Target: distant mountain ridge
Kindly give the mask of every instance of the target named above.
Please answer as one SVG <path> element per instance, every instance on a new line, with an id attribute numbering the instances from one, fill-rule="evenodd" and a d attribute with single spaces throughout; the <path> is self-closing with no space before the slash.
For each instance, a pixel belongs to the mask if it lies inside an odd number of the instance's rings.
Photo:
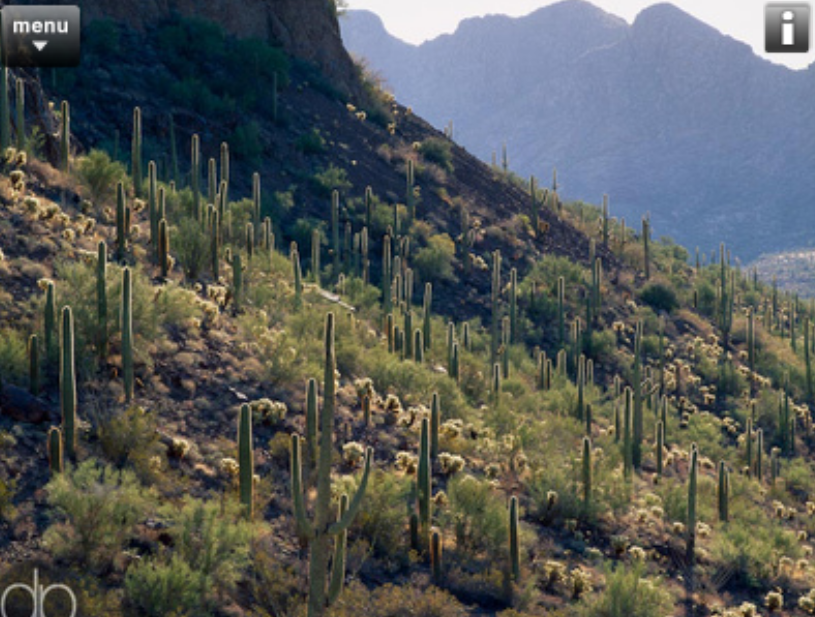
<path id="1" fill-rule="evenodd" d="M 583 1 L 569 0 L 537 10 L 526 17 L 489 16 L 464 20 L 455 32 L 415 46 L 390 36 L 376 14 L 352 10 L 340 23 L 346 47 L 382 76 L 400 99 L 438 127 L 454 121 L 454 139 L 486 161 L 506 143 L 511 169 L 523 175 L 534 174 L 545 183 L 556 166 L 565 197 L 597 202 L 608 192 L 613 213 L 637 227 L 641 216 L 650 211 L 656 234 L 670 235 L 685 245 L 709 250 L 724 240 L 743 261 L 765 252 L 815 244 L 815 209 L 807 207 L 815 191 L 815 66 L 797 72 L 756 57 L 748 46 L 722 34 L 670 4 L 657 4 L 642 11 L 632 25 Z"/>

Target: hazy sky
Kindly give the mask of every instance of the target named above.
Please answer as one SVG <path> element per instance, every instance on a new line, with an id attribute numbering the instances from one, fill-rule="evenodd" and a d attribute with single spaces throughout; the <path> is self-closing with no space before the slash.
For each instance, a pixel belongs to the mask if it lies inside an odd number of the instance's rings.
<path id="1" fill-rule="evenodd" d="M 369 9 L 379 15 L 390 33 L 408 42 L 419 43 L 443 33 L 453 32 L 460 20 L 468 17 L 499 13 L 514 16 L 525 15 L 543 6 L 554 4 L 555 0 L 413 0 L 409 2 L 396 0 L 348 0 L 349 9 Z M 765 54 L 764 49 L 764 0 L 673 0 L 673 4 L 724 33 L 751 45 L 757 54 L 772 61 L 795 68 L 804 68 L 815 60 L 815 53 L 812 32 L 810 38 L 810 52 L 806 54 Z M 630 23 L 643 8 L 658 3 L 650 0 L 591 0 L 593 4 L 610 13 L 620 16 Z"/>

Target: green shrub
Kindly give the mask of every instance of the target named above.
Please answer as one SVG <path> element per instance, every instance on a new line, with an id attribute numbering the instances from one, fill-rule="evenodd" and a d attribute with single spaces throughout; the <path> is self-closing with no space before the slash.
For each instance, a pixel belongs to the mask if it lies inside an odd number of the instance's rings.
<path id="1" fill-rule="evenodd" d="M 28 360 L 27 341 L 21 331 L 8 328 L 3 328 L 0 332 L 0 375 L 6 382 L 16 382 L 21 385 L 24 381 L 24 377 L 28 374 Z"/>
<path id="2" fill-rule="evenodd" d="M 672 612 L 673 604 L 671 596 L 663 587 L 660 581 L 643 578 L 644 574 L 642 565 L 637 565 L 631 568 L 620 566 L 616 570 L 607 572 L 606 588 L 602 593 L 587 602 L 580 612 L 582 617 L 662 617 Z"/>
<path id="3" fill-rule="evenodd" d="M 428 245 L 419 249 L 414 258 L 414 267 L 422 281 L 435 283 L 454 280 L 452 261 L 455 254 L 455 244 L 448 234 L 440 234 L 430 237 Z"/>
<path id="4" fill-rule="evenodd" d="M 298 137 L 295 143 L 296 147 L 302 152 L 307 155 L 316 154 L 324 154 L 327 150 L 327 145 L 325 140 L 317 128 L 313 128 Z"/>
<path id="5" fill-rule="evenodd" d="M 170 615 L 181 616 L 201 615 L 201 592 L 204 587 L 204 578 L 202 574 L 193 570 L 180 556 L 174 555 L 168 563 L 153 559 L 137 562 L 128 569 L 124 582 L 126 605 L 133 616 L 156 617 L 165 617 Z"/>
<path id="6" fill-rule="evenodd" d="M 93 459 L 89 459 L 53 478 L 46 487 L 47 499 L 50 506 L 54 508 L 57 520 L 45 532 L 44 541 L 55 556 L 72 561 L 96 572 L 104 571 L 120 558 L 122 550 L 135 531 L 135 525 L 144 519 L 148 511 L 150 492 L 140 485 L 134 473 L 128 469 L 117 470 L 109 466 L 101 466 Z"/>
<path id="7" fill-rule="evenodd" d="M 377 587 L 370 591 L 358 581 L 353 581 L 346 589 L 336 603 L 327 612 L 328 617 L 357 617 L 362 614 L 368 617 L 466 617 L 469 613 L 461 603 L 452 595 L 434 586 L 423 589 L 413 585 L 396 586 L 390 583 Z"/>
<path id="8" fill-rule="evenodd" d="M 209 235 L 195 218 L 185 217 L 179 221 L 178 225 L 171 228 L 171 251 L 175 253 L 188 281 L 195 281 L 203 270 L 209 267 L 211 247 L 211 240 Z"/>
<path id="9" fill-rule="evenodd" d="M 393 560 L 406 557 L 404 530 L 411 479 L 379 470 L 373 474 L 364 497 L 363 506 L 357 517 L 354 526 L 371 545 L 375 555 Z"/>
<path id="10" fill-rule="evenodd" d="M 485 480 L 479 480 L 470 475 L 460 474 L 447 483 L 449 503 L 444 516 L 455 530 L 457 548 L 472 555 L 485 553 L 494 559 L 499 555 L 503 555 L 507 548 L 508 528 L 509 521 L 505 500 L 497 494 L 489 482 Z"/>
<path id="11" fill-rule="evenodd" d="M 419 147 L 420 154 L 428 161 L 436 164 L 448 172 L 453 172 L 453 162 L 451 143 L 444 139 L 436 137 L 429 137 L 422 141 Z"/>
<path id="12" fill-rule="evenodd" d="M 330 164 L 327 168 L 322 169 L 315 173 L 311 178 L 311 184 L 314 190 L 319 196 L 327 198 L 331 196 L 333 190 L 337 190 L 341 193 L 345 193 L 351 189 L 353 185 L 348 179 L 347 172 L 343 169 Z"/>
<path id="13" fill-rule="evenodd" d="M 658 312 L 665 312 L 669 313 L 678 308 L 679 304 L 675 292 L 669 287 L 660 283 L 654 283 L 645 287 L 640 293 L 640 297 L 641 301 L 648 305 L 654 310 Z"/>
<path id="14" fill-rule="evenodd" d="M 88 191 L 91 200 L 98 206 L 106 202 L 111 197 L 118 182 L 127 180 L 127 172 L 124 165 L 116 161 L 112 161 L 107 153 L 101 150 L 94 149 L 78 161 L 75 167 L 78 180 Z"/>
<path id="15" fill-rule="evenodd" d="M 131 462 L 141 477 L 146 478 L 150 467 L 150 459 L 155 456 L 160 456 L 162 449 L 159 445 L 155 417 L 136 405 L 122 413 L 101 421 L 98 431 L 101 447 L 107 459 L 120 468 Z"/>

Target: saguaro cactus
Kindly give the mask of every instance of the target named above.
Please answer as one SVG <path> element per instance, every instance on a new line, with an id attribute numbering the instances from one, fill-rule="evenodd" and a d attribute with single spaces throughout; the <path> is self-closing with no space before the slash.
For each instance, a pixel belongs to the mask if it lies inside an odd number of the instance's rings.
<path id="1" fill-rule="evenodd" d="M 335 280 L 340 272 L 341 255 L 339 221 L 339 191 L 333 190 L 331 197 L 331 226 L 332 238 L 331 247 L 333 264 L 332 275 Z"/>
<path id="2" fill-rule="evenodd" d="M 51 427 L 48 432 L 47 438 L 48 444 L 48 453 L 49 465 L 52 475 L 63 472 L 64 466 L 63 441 L 62 431 L 57 427 Z"/>
<path id="3" fill-rule="evenodd" d="M 641 321 L 638 321 L 635 333 L 632 385 L 633 409 L 633 464 L 636 469 L 640 469 L 642 461 L 643 419 L 642 363 L 642 346 L 643 326 Z"/>
<path id="4" fill-rule="evenodd" d="M 560 348 L 564 348 L 566 344 L 565 319 L 565 280 L 563 276 L 558 277 L 557 290 L 557 301 L 558 323 L 558 340 Z"/>
<path id="5" fill-rule="evenodd" d="M 245 509 L 247 518 L 251 520 L 253 516 L 254 488 L 254 464 L 252 430 L 252 414 L 249 405 L 243 404 L 240 409 L 238 427 L 238 440 L 239 486 L 240 502 Z"/>
<path id="6" fill-rule="evenodd" d="M 500 272 L 501 266 L 501 254 L 498 249 L 493 252 L 492 268 L 491 291 L 491 307 L 492 311 L 491 330 L 490 364 L 495 364 L 498 360 L 499 336 L 499 329 L 501 320 L 500 315 L 500 309 L 499 305 L 501 280 Z"/>
<path id="7" fill-rule="evenodd" d="M 60 142 L 61 164 L 61 170 L 65 173 L 69 172 L 70 162 L 70 107 L 68 101 L 62 101 L 61 106 L 61 121 Z M 0 119 L 0 125 L 6 133 L 6 140 L 0 139 L 3 143 L 3 147 L 9 146 L 8 127 L 7 95 L 4 93 L 0 100 L 4 101 L 6 106 L 6 111 Z M 8 70 L 3 66 L 3 74 Z M 2 81 L 6 82 L 5 75 Z"/>
<path id="8" fill-rule="evenodd" d="M 142 165 L 142 124 L 141 109 L 135 106 L 133 114 L 133 129 L 131 159 L 131 166 L 132 180 L 134 188 L 134 194 L 136 198 L 141 198 L 143 189 L 142 182 L 143 182 Z"/>
<path id="9" fill-rule="evenodd" d="M 347 528 L 340 531 L 335 540 L 335 547 L 332 563 L 332 568 L 329 586 L 328 600 L 329 604 L 334 603 L 341 593 L 344 585 L 346 565 Z M 348 511 L 348 496 L 344 492 L 340 497 L 338 508 L 338 520 Z"/>
<path id="10" fill-rule="evenodd" d="M 582 474 L 583 490 L 583 506 L 584 516 L 589 517 L 591 510 L 592 480 L 592 451 L 590 438 L 587 435 L 583 440 Z"/>
<path id="11" fill-rule="evenodd" d="M 440 409 L 440 401 L 438 392 L 434 392 L 432 396 L 431 405 L 430 430 L 430 453 L 431 461 L 435 461 L 439 450 L 439 434 L 441 410 Z"/>
<path id="12" fill-rule="evenodd" d="M 4 150 L 11 145 L 10 106 L 8 92 L 8 80 L 9 76 L 7 67 L 4 63 L 0 69 L 0 81 L 3 81 L 0 85 L 0 147 Z"/>
<path id="13" fill-rule="evenodd" d="M 201 208 L 201 193 L 200 189 L 201 177 L 200 140 L 198 134 L 193 134 L 191 140 L 191 188 L 193 195 L 193 216 L 198 219 L 202 217 Z"/>
<path id="14" fill-rule="evenodd" d="M 423 300 L 423 336 L 424 350 L 429 351 L 431 347 L 431 315 L 432 293 L 432 284 L 429 282 L 425 284 L 425 288 Z"/>
<path id="15" fill-rule="evenodd" d="M 29 375 L 29 392 L 34 396 L 38 396 L 40 388 L 39 377 L 39 359 L 38 338 L 36 334 L 32 334 L 29 338 L 28 343 Z"/>
<path id="16" fill-rule="evenodd" d="M 442 550 L 442 540 L 440 532 L 437 530 L 433 530 L 431 537 L 430 551 L 431 561 L 431 569 L 433 582 L 438 586 L 442 583 L 443 579 Z"/>
<path id="17" fill-rule="evenodd" d="M 126 201 L 124 185 L 121 181 L 117 185 L 116 231 L 117 241 L 116 256 L 116 260 L 121 262 L 125 258 L 127 229 L 126 224 Z"/>
<path id="18" fill-rule="evenodd" d="M 324 400 L 320 416 L 320 427 L 316 490 L 315 519 L 313 523 L 307 518 L 302 482 L 301 444 L 299 435 L 292 435 L 291 461 L 291 486 L 295 516 L 299 532 L 310 544 L 308 617 L 318 617 L 324 614 L 326 606 L 326 586 L 328 577 L 329 541 L 331 537 L 336 538 L 349 527 L 361 506 L 368 481 L 373 453 L 370 447 L 366 452 L 363 474 L 357 491 L 344 513 L 334 522 L 330 522 L 331 482 L 331 466 L 333 450 L 333 430 L 336 390 L 335 380 L 336 364 L 334 337 L 335 319 L 333 312 L 326 317 L 325 344 Z"/>
<path id="19" fill-rule="evenodd" d="M 132 275 L 129 267 L 124 267 L 123 274 L 121 318 L 122 362 L 124 380 L 125 398 L 128 403 L 132 400 L 134 391 L 133 334 L 132 291 Z"/>
<path id="20" fill-rule="evenodd" d="M 25 82 L 18 78 L 16 82 L 16 142 L 18 151 L 25 151 L 26 147 L 25 116 Z"/>
<path id="21" fill-rule="evenodd" d="M 421 533 L 424 539 L 423 546 L 427 546 L 430 532 L 431 516 L 432 488 L 431 457 L 430 432 L 430 421 L 426 417 L 422 419 L 419 449 L 419 455 L 417 475 L 418 487 L 417 495 Z"/>
<path id="22" fill-rule="evenodd" d="M 169 252 L 170 248 L 169 234 L 166 219 L 162 218 L 159 222 L 158 227 L 158 250 L 160 274 L 162 279 L 166 279 L 169 275 L 170 263 L 170 256 Z"/>
<path id="23" fill-rule="evenodd" d="M 691 457 L 689 471 L 688 496 L 687 510 L 686 541 L 686 556 L 689 567 L 692 570 L 695 559 L 696 519 L 697 484 L 698 462 L 698 451 L 695 443 L 691 448 Z"/>
<path id="24" fill-rule="evenodd" d="M 51 361 L 55 354 L 56 345 L 58 345 L 57 322 L 57 315 L 55 301 L 54 283 L 49 280 L 46 284 L 46 296 L 44 308 L 44 326 L 45 348 L 47 361 Z"/>
<path id="25" fill-rule="evenodd" d="M 520 553 L 519 530 L 519 520 L 518 501 L 517 497 L 513 495 L 510 499 L 509 504 L 509 548 L 511 575 L 513 582 L 519 582 L 520 578 Z"/>
<path id="26" fill-rule="evenodd" d="M 77 396 L 74 347 L 74 325 L 72 312 L 69 306 L 62 308 L 61 325 L 60 382 L 60 397 L 63 431 L 65 438 L 65 449 L 69 458 L 74 459 L 76 452 Z"/>
<path id="27" fill-rule="evenodd" d="M 642 233 L 644 253 L 644 272 L 646 280 L 650 279 L 650 221 L 647 216 L 642 218 Z"/>
<path id="28" fill-rule="evenodd" d="M 518 342 L 518 317 L 517 294 L 518 296 L 517 272 L 516 268 L 512 268 L 510 273 L 509 304 L 509 318 L 510 322 L 509 335 L 509 343 L 513 344 Z"/>
<path id="29" fill-rule="evenodd" d="M 107 357 L 107 344 L 108 340 L 107 323 L 107 313 L 108 309 L 106 279 L 107 273 L 107 248 L 104 241 L 99 241 L 97 249 L 96 290 L 97 308 L 97 352 L 99 360 L 102 361 Z"/>
<path id="30" fill-rule="evenodd" d="M 726 523 L 729 519 L 729 475 L 724 461 L 720 461 L 718 471 L 718 486 L 717 495 L 719 520 Z"/>
<path id="31" fill-rule="evenodd" d="M 657 422 L 655 430 L 656 432 L 656 443 L 655 447 L 656 461 L 656 471 L 657 477 L 662 476 L 663 472 L 664 462 L 663 462 L 665 442 L 665 435 L 664 424 L 662 420 Z"/>

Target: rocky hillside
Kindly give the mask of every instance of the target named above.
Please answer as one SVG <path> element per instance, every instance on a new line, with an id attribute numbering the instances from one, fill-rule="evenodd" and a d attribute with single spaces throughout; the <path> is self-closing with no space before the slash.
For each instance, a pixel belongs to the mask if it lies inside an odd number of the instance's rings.
<path id="1" fill-rule="evenodd" d="M 808 103 L 815 88 L 815 70 L 793 71 L 756 57 L 747 45 L 733 40 L 667 3 L 645 8 L 631 26 L 584 1 L 567 1 L 544 7 L 523 18 L 492 16 L 464 20 L 455 32 L 413 47 L 391 37 L 374 14 L 351 12 L 340 21 L 347 47 L 381 75 L 400 101 L 440 128 L 453 123 L 454 138 L 483 160 L 501 162 L 505 143 L 511 168 L 526 177 L 533 175 L 548 182 L 554 167 L 560 172 L 564 196 L 596 203 L 607 192 L 616 213 L 637 227 L 643 212 L 650 212 L 655 226 L 687 246 L 710 251 L 723 239 L 745 263 L 762 253 L 811 245 L 811 211 L 800 206 L 815 187 L 811 170 L 815 164 L 815 115 Z"/>
<path id="2" fill-rule="evenodd" d="M 625 616 L 798 614 L 815 605 L 812 557 L 813 467 L 811 333 L 815 307 L 757 282 L 732 265 L 726 251 L 691 268 L 686 250 L 651 233 L 635 234 L 601 207 L 563 200 L 555 190 L 533 186 L 481 163 L 368 82 L 359 81 L 360 99 L 348 98 L 316 67 L 262 40 L 235 38 L 208 22 L 175 16 L 142 31 L 110 21 L 88 25 L 86 62 L 77 70 L 35 76 L 13 71 L 0 102 L 0 590 L 17 583 L 66 584 L 76 596 L 77 615 L 115 617 L 324 615 Z M 9 594 L 9 615 L 30 611 L 23 594 Z"/>

